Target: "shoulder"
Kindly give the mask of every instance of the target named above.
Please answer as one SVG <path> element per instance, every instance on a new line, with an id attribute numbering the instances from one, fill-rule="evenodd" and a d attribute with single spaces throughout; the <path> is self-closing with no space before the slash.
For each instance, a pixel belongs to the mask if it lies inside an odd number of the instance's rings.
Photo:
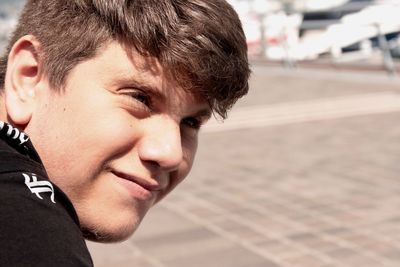
<path id="1" fill-rule="evenodd" d="M 37 262 L 37 266 L 91 266 L 91 259 L 77 222 L 69 209 L 70 203 L 63 193 L 44 176 L 26 171 L 11 171 L 5 172 L 0 169 L 0 266 L 32 266 L 32 261 Z"/>

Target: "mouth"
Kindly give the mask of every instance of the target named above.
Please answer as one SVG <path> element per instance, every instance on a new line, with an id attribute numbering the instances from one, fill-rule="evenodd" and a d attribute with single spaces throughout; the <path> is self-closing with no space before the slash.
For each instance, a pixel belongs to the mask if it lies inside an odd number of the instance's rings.
<path id="1" fill-rule="evenodd" d="M 162 189 L 158 182 L 154 180 L 150 181 L 146 179 L 132 175 L 122 172 L 112 170 L 111 173 L 117 178 L 118 182 L 124 186 L 128 190 L 132 197 L 142 200 L 150 200 L 154 198 Z"/>

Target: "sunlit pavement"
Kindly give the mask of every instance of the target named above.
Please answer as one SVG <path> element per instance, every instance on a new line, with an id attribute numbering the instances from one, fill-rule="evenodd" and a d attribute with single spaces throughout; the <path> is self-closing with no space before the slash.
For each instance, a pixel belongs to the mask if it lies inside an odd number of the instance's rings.
<path id="1" fill-rule="evenodd" d="M 102 245 L 89 243 L 96 267 L 118 266 L 163 267 L 337 267 L 362 267 L 400 266 L 400 101 L 400 80 L 388 78 L 382 74 L 328 70 L 302 69 L 291 71 L 276 67 L 254 66 L 250 95 L 238 104 L 229 120 L 218 129 L 210 123 L 201 136 L 196 166 L 188 179 L 173 193 L 151 211 L 133 238 L 121 244 Z"/>

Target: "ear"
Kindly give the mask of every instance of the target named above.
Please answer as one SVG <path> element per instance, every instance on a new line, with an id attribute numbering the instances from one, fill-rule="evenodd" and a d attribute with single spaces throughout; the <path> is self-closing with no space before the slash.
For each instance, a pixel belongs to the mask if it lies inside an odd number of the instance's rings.
<path id="1" fill-rule="evenodd" d="M 20 38 L 13 46 L 9 54 L 8 59 L 7 73 L 5 79 L 5 103 L 6 111 L 9 122 L 19 126 L 23 129 L 28 124 L 31 119 L 33 110 L 34 109 L 35 99 L 41 78 L 41 71 L 39 58 L 40 44 L 33 36 L 28 35 Z"/>

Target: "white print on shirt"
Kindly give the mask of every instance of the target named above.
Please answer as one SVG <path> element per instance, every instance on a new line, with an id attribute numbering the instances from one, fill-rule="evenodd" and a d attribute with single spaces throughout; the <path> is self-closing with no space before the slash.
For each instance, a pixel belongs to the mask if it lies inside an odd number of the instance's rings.
<path id="1" fill-rule="evenodd" d="M 12 127 L 12 126 L 1 121 L 0 122 L 0 130 L 2 130 L 6 125 L 7 127 L 7 136 L 11 137 L 13 139 L 17 140 L 17 138 L 20 142 L 20 146 L 29 140 L 29 138 L 25 133 L 21 132 L 16 128 Z"/>
<path id="2" fill-rule="evenodd" d="M 51 202 L 56 203 L 54 200 L 54 189 L 52 184 L 48 181 L 37 181 L 37 178 L 35 174 L 32 174 L 32 177 L 28 175 L 24 173 L 22 173 L 25 179 L 25 183 L 31 192 L 35 194 L 39 199 L 43 199 L 40 195 L 40 193 L 51 192 Z M 32 179 L 32 181 L 31 182 L 31 177 Z"/>

